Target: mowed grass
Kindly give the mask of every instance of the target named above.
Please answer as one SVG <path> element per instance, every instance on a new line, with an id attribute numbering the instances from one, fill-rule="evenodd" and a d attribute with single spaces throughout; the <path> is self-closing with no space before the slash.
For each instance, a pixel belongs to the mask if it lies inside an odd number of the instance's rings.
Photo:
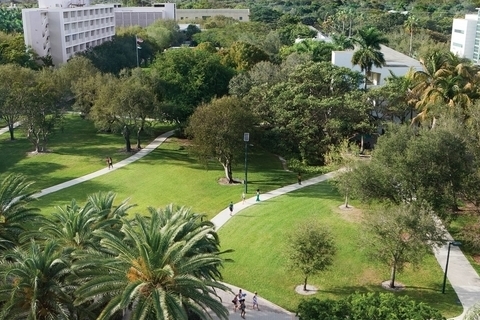
<path id="1" fill-rule="evenodd" d="M 286 239 L 285 234 L 301 221 L 313 218 L 318 220 L 333 232 L 338 250 L 331 269 L 309 278 L 308 283 L 321 289 L 313 296 L 322 299 L 330 298 L 337 299 L 355 292 L 385 292 L 380 285 L 382 281 L 389 279 L 389 267 L 372 260 L 367 253 L 369 249 L 362 245 L 361 240 L 365 235 L 361 235 L 360 226 L 361 214 L 359 210 L 352 212 L 341 211 L 338 207 L 342 202 L 343 198 L 333 190 L 330 183 L 326 182 L 257 204 L 238 213 L 224 226 L 219 231 L 222 249 L 234 249 L 234 252 L 225 256 L 234 259 L 233 263 L 226 263 L 222 273 L 226 282 L 252 291 L 258 291 L 260 296 L 294 312 L 299 302 L 306 298 L 294 292 L 294 288 L 303 283 L 302 273 L 288 268 L 285 253 Z M 441 293 L 443 274 L 433 254 L 425 259 L 421 266 L 416 269 L 409 267 L 403 272 L 397 274 L 397 280 L 408 287 L 397 295 L 409 295 L 417 301 L 423 301 L 440 310 L 447 318 L 461 314 L 462 308 L 453 289 L 448 285 L 446 294 Z"/>
<path id="2" fill-rule="evenodd" d="M 35 182 L 34 188 L 38 190 L 58 184 L 98 170 L 106 166 L 106 156 L 112 157 L 114 163 L 126 158 L 132 154 L 124 152 L 124 140 L 120 134 L 107 134 L 97 132 L 92 122 L 81 119 L 78 115 L 66 114 L 63 131 L 57 130 L 50 138 L 47 146 L 48 152 L 36 154 L 32 153 L 33 145 L 26 137 L 24 128 L 20 127 L 15 130 L 15 140 L 11 141 L 8 132 L 0 135 L 0 178 L 11 173 L 20 173 L 26 176 L 28 180 Z M 166 125 L 157 125 L 153 134 L 143 136 L 143 146 L 153 140 L 156 135 L 171 129 L 173 127 Z"/>
<path id="3" fill-rule="evenodd" d="M 191 207 L 194 212 L 205 213 L 209 219 L 228 206 L 230 201 L 239 202 L 245 185 L 240 184 L 230 185 L 220 184 L 219 181 L 224 175 L 223 167 L 217 162 L 212 162 L 207 169 L 197 161 L 189 152 L 189 146 L 187 141 L 175 138 L 170 138 L 157 149 L 137 162 L 94 179 L 43 197 L 35 204 L 48 214 L 54 206 L 65 205 L 72 199 L 76 199 L 78 203 L 83 203 L 89 194 L 100 191 L 114 191 L 117 195 L 117 203 L 130 197 L 129 203 L 139 205 L 129 212 L 134 213 L 147 214 L 147 206 L 158 207 L 163 207 L 171 203 L 184 206 Z M 278 158 L 253 145 L 249 150 L 248 178 L 249 184 L 248 197 L 253 196 L 257 187 L 263 192 L 281 187 L 296 182 L 296 174 L 284 170 Z M 234 177 L 243 179 L 244 171 L 243 162 L 234 167 Z"/>

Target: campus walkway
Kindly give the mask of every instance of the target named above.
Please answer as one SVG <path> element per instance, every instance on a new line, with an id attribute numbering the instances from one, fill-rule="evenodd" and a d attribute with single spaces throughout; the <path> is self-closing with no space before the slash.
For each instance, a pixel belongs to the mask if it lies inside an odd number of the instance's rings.
<path id="1" fill-rule="evenodd" d="M 458 247 L 451 246 L 448 273 L 448 279 L 456 292 L 460 301 L 464 308 L 464 314 L 472 306 L 480 302 L 480 278 L 461 251 Z M 173 135 L 174 131 L 170 131 L 161 135 L 140 151 L 130 157 L 115 164 L 113 169 L 105 168 L 84 176 L 47 188 L 34 195 L 37 198 L 103 175 L 123 167 L 142 158 L 154 150 L 159 146 L 169 137 Z M 243 288 L 242 289 L 247 295 L 246 299 L 247 307 L 247 312 L 246 316 L 248 319 L 273 320 L 288 320 L 295 319 L 294 314 L 262 298 L 260 292 L 259 299 L 260 311 L 251 310 L 251 297 L 254 295 Z M 308 180 L 302 181 L 302 185 L 295 183 L 260 195 L 260 200 L 265 201 L 284 194 L 309 186 L 316 184 L 334 177 L 335 172 L 331 172 Z M 211 220 L 217 229 L 221 227 L 231 218 L 240 211 L 255 204 L 255 197 L 246 199 L 245 204 L 241 202 L 234 204 L 234 213 L 231 217 L 228 207 L 224 209 Z M 239 311 L 234 314 L 231 301 L 233 298 L 233 294 L 229 292 L 219 292 L 222 302 L 230 311 L 230 319 L 241 319 Z M 435 255 L 443 270 L 445 268 L 448 245 L 435 249 Z M 238 292 L 238 287 L 228 285 L 234 292 Z M 0 129 L 0 134 L 8 132 L 8 128 Z M 459 320 L 463 320 L 463 314 L 453 319 Z M 449 239 L 453 239 L 449 234 Z"/>

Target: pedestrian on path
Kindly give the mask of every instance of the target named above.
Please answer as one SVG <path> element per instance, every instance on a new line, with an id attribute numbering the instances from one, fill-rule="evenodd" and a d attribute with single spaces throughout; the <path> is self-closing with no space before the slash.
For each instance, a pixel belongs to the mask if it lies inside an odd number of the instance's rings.
<path id="1" fill-rule="evenodd" d="M 245 300 L 244 298 L 240 300 L 240 312 L 241 310 L 240 316 L 244 319 L 245 319 L 246 309 Z"/>
<path id="2" fill-rule="evenodd" d="M 234 207 L 233 202 L 231 201 L 228 207 L 229 207 L 230 212 L 230 216 L 232 216 Z"/>
<path id="3" fill-rule="evenodd" d="M 258 312 L 259 310 L 260 312 L 259 308 L 258 303 L 258 298 L 256 290 L 254 293 L 253 300 L 253 304 L 252 308 L 254 311 L 256 307 Z"/>
<path id="4" fill-rule="evenodd" d="M 238 300 L 238 295 L 237 293 L 234 297 L 234 300 L 233 298 L 232 302 L 234 306 L 234 311 L 235 313 L 238 307 L 238 303 L 239 299 Z"/>
<path id="5" fill-rule="evenodd" d="M 111 157 L 108 157 L 107 160 L 108 169 L 114 168 L 113 167 L 113 162 Z"/>
<path id="6" fill-rule="evenodd" d="M 257 189 L 256 192 L 256 202 L 259 202 L 260 200 L 260 189 Z"/>
<path id="7" fill-rule="evenodd" d="M 246 195 L 245 192 L 242 192 L 242 204 L 245 204 Z"/>
<path id="8" fill-rule="evenodd" d="M 302 179 L 301 173 L 299 171 L 297 178 L 298 184 L 301 185 Z"/>

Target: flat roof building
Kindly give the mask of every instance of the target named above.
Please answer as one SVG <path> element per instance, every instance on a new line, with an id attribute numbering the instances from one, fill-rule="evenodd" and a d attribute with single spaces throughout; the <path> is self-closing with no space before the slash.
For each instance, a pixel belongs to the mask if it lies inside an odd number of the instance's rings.
<path id="1" fill-rule="evenodd" d="M 452 29 L 451 41 L 450 46 L 450 51 L 455 54 L 462 58 L 467 58 L 471 60 L 475 60 L 476 63 L 478 63 L 478 42 L 480 38 L 480 35 L 477 36 L 478 14 L 468 14 L 463 18 L 458 18 L 453 20 Z M 474 52 L 476 52 L 475 57 L 474 56 Z"/>
<path id="2" fill-rule="evenodd" d="M 113 5 L 99 5 L 89 6 L 89 0 L 75 0 L 71 1 L 59 0 L 39 0 L 39 8 L 27 9 L 22 9 L 22 17 L 23 23 L 25 44 L 31 47 L 40 56 L 45 56 L 50 55 L 55 66 L 66 62 L 75 54 L 86 50 L 91 47 L 99 45 L 106 41 L 110 41 L 115 34 L 115 18 Z"/>

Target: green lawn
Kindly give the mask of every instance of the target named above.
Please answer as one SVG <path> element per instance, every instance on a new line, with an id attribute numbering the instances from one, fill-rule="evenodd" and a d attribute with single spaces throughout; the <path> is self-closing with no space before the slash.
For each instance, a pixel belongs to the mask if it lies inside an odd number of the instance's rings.
<path id="1" fill-rule="evenodd" d="M 227 255 L 235 261 L 226 264 L 223 273 L 226 282 L 242 287 L 251 291 L 258 291 L 261 296 L 290 310 L 294 311 L 302 297 L 294 292 L 295 286 L 301 284 L 303 280 L 301 273 L 287 269 L 284 253 L 285 241 L 284 234 L 300 221 L 314 217 L 330 229 L 335 236 L 338 252 L 331 270 L 309 278 L 309 283 L 321 289 L 315 296 L 319 298 L 339 298 L 355 292 L 383 291 L 379 285 L 383 281 L 389 278 L 389 268 L 370 259 L 367 253 L 368 248 L 362 247 L 359 225 L 360 214 L 342 211 L 338 209 L 343 199 L 334 191 L 329 183 L 322 183 L 256 205 L 239 213 L 218 231 L 223 249 L 235 249 L 234 253 Z M 441 294 L 443 274 L 433 254 L 426 258 L 422 266 L 416 269 L 410 268 L 397 275 L 397 281 L 404 283 L 407 287 L 405 291 L 397 294 L 406 294 L 418 301 L 423 301 L 440 310 L 447 317 L 459 315 L 463 310 L 452 288 L 447 286 L 447 294 Z"/>
<path id="2" fill-rule="evenodd" d="M 467 225 L 477 223 L 478 219 L 474 216 L 467 214 L 458 215 L 451 223 L 448 229 L 453 238 L 457 241 L 462 242 L 461 250 L 465 255 L 476 272 L 480 274 L 480 265 L 478 262 L 479 252 L 469 247 L 466 241 L 465 242 L 460 233 L 462 228 Z M 477 261 L 473 258 L 476 257 Z"/>
<path id="3" fill-rule="evenodd" d="M 171 138 L 150 154 L 130 165 L 100 177 L 43 197 L 35 205 L 40 207 L 44 213 L 49 211 L 53 206 L 66 204 L 70 199 L 74 198 L 83 203 L 87 195 L 99 191 L 115 191 L 119 201 L 130 197 L 130 202 L 139 206 L 131 212 L 145 213 L 148 206 L 162 207 L 170 203 L 189 206 L 196 212 L 206 213 L 210 219 L 221 210 L 227 207 L 230 201 L 240 201 L 244 186 L 239 184 L 235 185 L 222 185 L 217 182 L 224 176 L 224 172 L 220 164 L 213 162 L 208 169 L 198 163 L 188 152 L 188 147 L 183 140 Z M 266 152 L 259 148 L 251 147 L 249 151 L 249 168 L 248 173 L 249 189 L 248 196 L 253 196 L 254 190 L 260 188 L 263 192 L 274 189 L 296 182 L 296 174 L 284 171 L 280 162 L 277 157 Z M 234 169 L 234 176 L 242 180 L 244 172 L 242 164 L 238 164 Z"/>
<path id="4" fill-rule="evenodd" d="M 47 147 L 49 152 L 37 154 L 32 154 L 33 146 L 27 139 L 24 131 L 21 127 L 15 130 L 16 140 L 10 141 L 8 132 L 0 136 L 0 176 L 11 173 L 22 173 L 30 180 L 35 182 L 34 187 L 39 190 L 98 170 L 106 166 L 105 158 L 110 155 L 115 163 L 129 156 L 124 150 L 123 138 L 118 134 L 108 134 L 98 133 L 92 122 L 82 119 L 77 115 L 68 114 L 65 119 L 64 130 L 55 132 L 51 137 Z M 155 131 L 149 135 L 145 134 L 143 138 L 143 146 L 153 140 L 155 136 L 172 128 L 166 125 L 155 125 Z"/>

